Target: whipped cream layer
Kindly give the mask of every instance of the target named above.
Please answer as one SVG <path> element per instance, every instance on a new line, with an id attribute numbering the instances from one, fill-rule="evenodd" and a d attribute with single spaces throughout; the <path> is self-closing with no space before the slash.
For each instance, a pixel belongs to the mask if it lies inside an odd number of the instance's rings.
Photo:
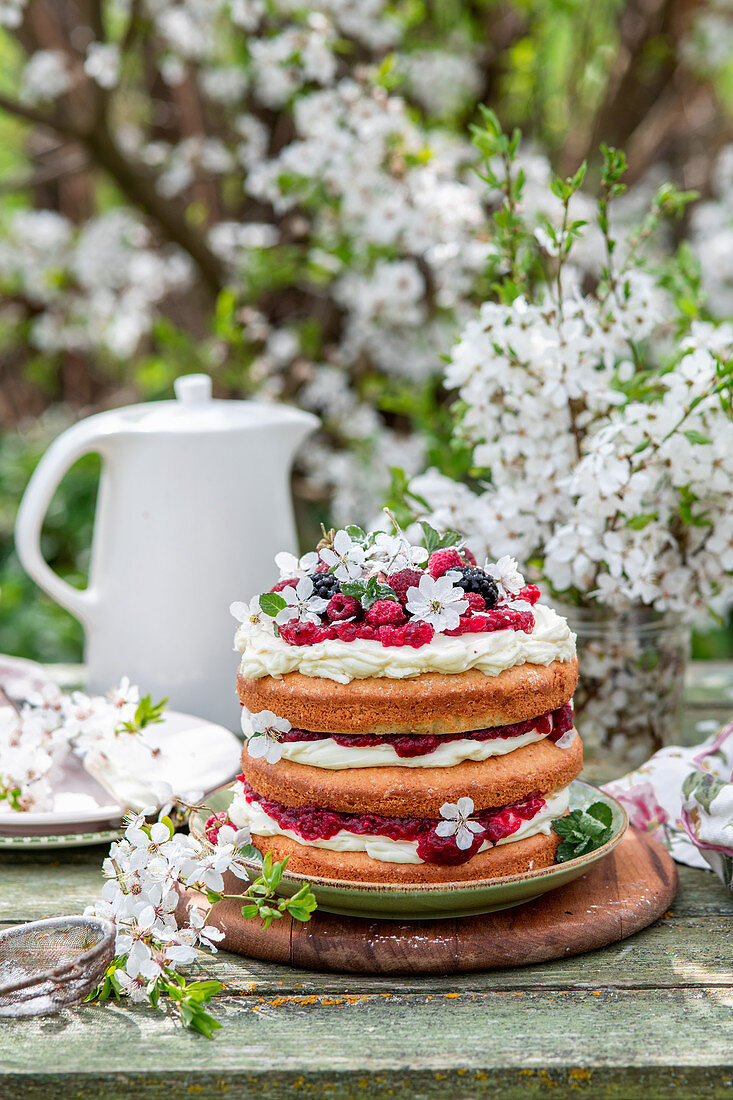
<path id="1" fill-rule="evenodd" d="M 243 794 L 236 794 L 229 809 L 230 820 L 239 828 L 249 827 L 252 834 L 265 837 L 284 836 L 300 844 L 340 852 L 364 852 L 371 858 L 382 862 L 408 864 L 419 864 L 424 862 L 417 854 L 418 841 L 396 840 L 382 836 L 359 835 L 343 829 L 328 839 L 305 839 L 293 830 L 283 828 L 263 810 L 257 801 L 248 803 Z M 531 819 L 523 822 L 518 830 L 497 842 L 499 845 L 515 842 L 540 833 L 548 836 L 551 832 L 551 822 L 567 812 L 569 801 L 569 787 L 546 796 L 545 806 Z M 484 841 L 478 851 L 482 852 L 494 846 Z"/>
<path id="2" fill-rule="evenodd" d="M 532 634 L 510 629 L 451 637 L 438 634 L 427 644 L 417 649 L 406 646 L 386 647 L 376 640 L 330 640 L 309 646 L 292 646 L 274 634 L 269 624 L 253 628 L 249 623 L 237 630 L 234 647 L 241 652 L 240 673 L 245 679 L 256 679 L 268 676 L 279 678 L 291 672 L 347 683 L 352 680 L 379 677 L 406 679 L 429 673 L 458 674 L 474 668 L 492 677 L 509 668 L 526 663 L 549 666 L 554 661 L 571 661 L 575 655 L 575 636 L 564 619 L 548 606 L 537 603 L 533 608 L 535 624 Z"/>
<path id="3" fill-rule="evenodd" d="M 483 761 L 491 757 L 504 755 L 524 746 L 544 739 L 547 735 L 531 730 L 517 736 L 505 738 L 498 737 L 483 741 L 466 738 L 454 740 L 441 744 L 432 752 L 416 757 L 400 757 L 386 739 L 383 745 L 350 747 L 337 743 L 333 738 L 327 737 L 317 741 L 302 741 L 282 742 L 280 746 L 283 760 L 331 770 L 372 767 L 395 766 L 413 768 L 451 767 L 465 761 Z M 243 713 L 242 728 L 246 737 L 252 733 L 251 725 Z"/>

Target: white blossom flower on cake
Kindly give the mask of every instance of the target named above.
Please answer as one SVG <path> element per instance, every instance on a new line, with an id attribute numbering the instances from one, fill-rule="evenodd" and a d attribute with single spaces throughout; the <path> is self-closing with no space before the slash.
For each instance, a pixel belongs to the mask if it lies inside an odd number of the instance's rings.
<path id="1" fill-rule="evenodd" d="M 461 615 L 468 607 L 464 590 L 454 584 L 450 572 L 436 579 L 425 573 L 421 578 L 418 585 L 408 588 L 406 608 L 416 619 L 429 623 L 438 631 L 456 629 L 459 625 Z"/>
<path id="2" fill-rule="evenodd" d="M 469 820 L 474 811 L 474 801 L 469 797 L 465 796 L 458 799 L 457 803 L 444 803 L 440 808 L 441 821 L 435 826 L 436 835 L 445 838 L 454 837 L 457 847 L 462 850 L 470 848 L 474 841 L 476 834 L 484 831 L 484 827 L 478 822 Z"/>

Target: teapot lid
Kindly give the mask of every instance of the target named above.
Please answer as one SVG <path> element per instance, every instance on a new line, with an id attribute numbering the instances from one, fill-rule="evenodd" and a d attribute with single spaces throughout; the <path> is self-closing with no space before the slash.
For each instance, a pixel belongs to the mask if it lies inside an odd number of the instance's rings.
<path id="1" fill-rule="evenodd" d="M 114 429 L 150 432 L 204 432 L 257 427 L 262 428 L 282 426 L 289 422 L 301 424 L 312 421 L 312 427 L 317 426 L 317 419 L 311 414 L 293 407 L 273 402 L 228 399 L 224 400 L 212 398 L 212 380 L 207 374 L 190 374 L 178 377 L 174 382 L 175 400 L 156 401 L 121 407 L 97 415 L 114 423 Z"/>

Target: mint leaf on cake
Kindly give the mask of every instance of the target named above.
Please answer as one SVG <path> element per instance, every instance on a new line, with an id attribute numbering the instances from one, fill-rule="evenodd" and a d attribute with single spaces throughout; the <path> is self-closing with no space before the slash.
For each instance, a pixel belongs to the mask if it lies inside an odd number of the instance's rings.
<path id="1" fill-rule="evenodd" d="M 603 846 L 612 837 L 612 811 L 608 805 L 600 801 L 592 804 L 585 810 L 575 809 L 563 817 L 552 822 L 553 831 L 562 838 L 556 854 L 557 862 L 564 862 L 586 854 Z"/>

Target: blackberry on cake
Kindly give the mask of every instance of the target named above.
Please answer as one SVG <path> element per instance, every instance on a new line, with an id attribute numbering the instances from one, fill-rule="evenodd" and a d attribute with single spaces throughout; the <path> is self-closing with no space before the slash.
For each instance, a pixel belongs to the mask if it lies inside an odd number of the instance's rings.
<path id="1" fill-rule="evenodd" d="M 467 593 L 474 593 L 481 596 L 484 602 L 483 606 L 488 609 L 495 607 L 499 596 L 497 584 L 486 572 L 474 566 L 464 565 L 454 568 L 450 571 L 459 575 L 455 579 L 455 583 Z"/>

